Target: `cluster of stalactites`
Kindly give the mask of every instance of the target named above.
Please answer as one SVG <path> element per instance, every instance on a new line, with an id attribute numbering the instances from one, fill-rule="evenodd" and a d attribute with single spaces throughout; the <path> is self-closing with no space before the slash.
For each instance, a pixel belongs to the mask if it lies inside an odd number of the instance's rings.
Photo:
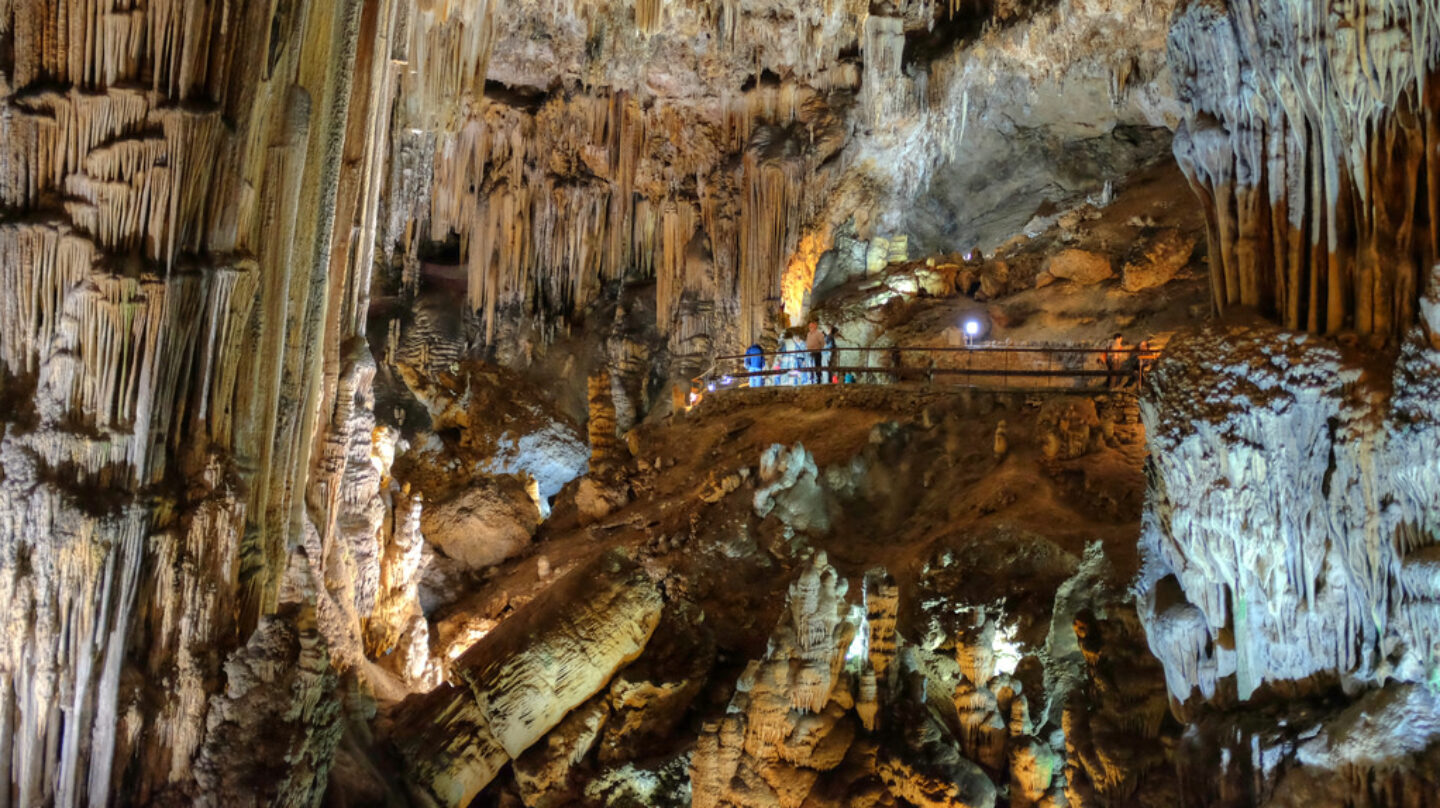
<path id="1" fill-rule="evenodd" d="M 457 235 L 468 280 L 468 302 L 480 315 L 488 341 L 495 339 L 497 320 L 522 312 L 562 318 L 584 309 L 610 283 L 622 278 L 655 278 L 661 331 L 706 331 L 717 317 L 741 340 L 753 338 L 784 295 L 782 279 L 804 233 L 811 230 L 842 167 L 827 159 L 838 147 L 816 146 L 815 120 L 804 108 L 834 93 L 860 92 L 860 112 L 872 125 L 923 110 L 938 89 L 924 72 L 908 78 L 901 67 L 906 32 L 924 29 L 958 8 L 947 0 L 910 0 L 877 17 L 862 0 L 825 0 L 772 8 L 730 1 L 619 0 L 570 6 L 541 0 L 489 0 L 477 3 L 437 2 L 420 9 L 396 58 L 408 60 L 397 107 L 397 175 L 385 250 L 402 247 L 411 292 L 419 280 L 416 241 L 446 242 Z M 555 33 L 547 51 L 563 75 L 542 94 L 533 62 L 508 48 L 526 29 L 542 23 Z M 694 70 L 706 84 L 695 97 L 653 96 L 647 77 L 657 68 L 664 75 Z M 658 68 L 644 61 L 674 53 L 674 39 L 684 36 L 714 37 L 701 62 Z M 505 102 L 513 90 L 487 89 L 486 77 L 512 85 L 520 106 Z M 808 286 L 808 273 L 789 271 L 788 286 Z M 824 227 L 809 248 L 816 255 L 829 244 Z M 755 80 L 743 91 L 732 89 L 746 75 Z M 845 120 L 825 124 L 839 132 Z"/>
<path id="2" fill-rule="evenodd" d="M 205 706 L 234 670 L 221 662 L 274 605 L 285 545 L 299 536 L 288 529 L 311 471 L 309 450 L 321 428 L 322 377 L 336 365 L 340 340 L 357 329 L 356 303 L 342 322 L 338 290 L 367 287 L 338 238 L 336 262 L 328 262 L 332 228 L 346 234 L 377 207 L 352 173 L 375 165 L 374 135 L 389 133 L 380 111 L 391 106 L 390 64 L 363 55 L 393 32 L 398 2 L 315 4 L 201 3 L 183 0 L 0 0 L 0 210 L 0 382 L 8 402 L 0 416 L 0 594 L 12 643 L 0 644 L 1 773 L 23 805 L 166 801 L 158 789 L 181 789 L 194 800 L 196 751 L 214 723 Z"/>
<path id="3" fill-rule="evenodd" d="M 781 270 L 798 243 L 801 227 L 824 196 L 807 190 L 825 187 L 835 168 L 817 169 L 814 127 L 806 121 L 823 113 L 813 92 L 788 84 L 757 89 L 705 106 L 656 104 L 648 109 L 626 94 L 551 99 L 532 113 L 494 102 L 455 131 L 436 136 L 428 233 L 435 242 L 459 233 L 470 306 L 480 314 L 488 340 L 494 337 L 499 312 L 516 308 L 565 315 L 579 311 L 598 298 L 606 284 L 626 277 L 655 278 L 658 321 L 667 334 L 682 314 L 680 303 L 686 296 L 729 302 L 744 334 L 759 333 L 767 304 L 779 295 Z"/>
<path id="4" fill-rule="evenodd" d="M 0 6 L 0 25 L 14 28 L 14 64 L 12 82 L 17 88 L 52 80 L 92 91 L 131 82 L 165 97 L 188 100 L 217 95 L 218 85 L 224 78 L 236 40 L 242 33 L 238 20 L 246 11 L 243 4 L 199 4 L 182 0 L 158 0 L 144 4 L 117 4 L 110 0 L 74 0 L 68 3 L 51 0 L 11 0 Z"/>
<path id="5" fill-rule="evenodd" d="M 1440 15 L 1431 4 L 1387 2 L 1316 7 L 1273 0 L 1241 0 L 1227 4 L 1193 3 L 1175 16 L 1168 48 L 1179 95 L 1189 112 L 1176 135 L 1174 152 L 1205 207 L 1210 235 L 1212 288 L 1217 307 L 1250 306 L 1272 316 L 1287 327 L 1329 333 L 1347 329 L 1389 337 L 1414 323 L 1416 299 L 1437 256 L 1440 161 L 1436 149 L 1437 100 L 1432 85 L 1440 55 Z"/>

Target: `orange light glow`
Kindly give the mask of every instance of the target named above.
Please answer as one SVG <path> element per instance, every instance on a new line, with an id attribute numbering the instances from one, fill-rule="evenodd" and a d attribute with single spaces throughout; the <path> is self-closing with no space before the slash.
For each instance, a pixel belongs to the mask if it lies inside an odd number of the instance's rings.
<path id="1" fill-rule="evenodd" d="M 816 266 L 821 255 L 831 247 L 831 239 L 828 227 L 804 235 L 795 252 L 790 257 L 781 282 L 781 293 L 783 309 L 792 323 L 799 322 L 804 314 L 807 298 L 814 285 Z"/>

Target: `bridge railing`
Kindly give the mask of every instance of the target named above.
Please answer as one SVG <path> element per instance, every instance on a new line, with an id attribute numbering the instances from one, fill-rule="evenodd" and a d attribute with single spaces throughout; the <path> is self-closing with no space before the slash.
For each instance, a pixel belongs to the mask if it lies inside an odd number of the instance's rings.
<path id="1" fill-rule="evenodd" d="M 698 392 L 712 392 L 731 388 L 836 383 L 888 384 L 911 382 L 979 387 L 1061 389 L 1118 387 L 1138 384 L 1158 356 L 1157 350 L 1136 348 L 1113 349 L 1071 346 L 1023 346 L 980 344 L 962 347 L 839 347 L 821 351 L 821 366 L 817 372 L 809 349 L 762 353 L 759 369 L 754 368 L 754 355 L 716 356 L 710 369 L 694 380 Z"/>

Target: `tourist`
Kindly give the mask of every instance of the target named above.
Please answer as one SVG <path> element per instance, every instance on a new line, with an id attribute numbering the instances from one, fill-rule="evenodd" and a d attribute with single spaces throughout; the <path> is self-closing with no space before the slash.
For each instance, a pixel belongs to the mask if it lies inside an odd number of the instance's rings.
<path id="1" fill-rule="evenodd" d="M 1106 386 L 1111 388 L 1123 386 L 1122 366 L 1125 349 L 1122 333 L 1116 332 L 1113 336 L 1112 341 L 1106 348 L 1103 354 L 1103 362 L 1107 371 Z"/>
<path id="2" fill-rule="evenodd" d="M 1151 341 L 1147 338 L 1138 343 L 1134 367 L 1134 380 L 1137 387 L 1143 379 L 1144 375 L 1158 358 L 1159 352 L 1153 349 Z"/>
<path id="3" fill-rule="evenodd" d="M 803 375 L 800 369 L 805 365 L 804 354 L 804 341 L 797 335 L 790 335 L 786 341 L 785 366 L 788 370 L 788 385 L 798 385 L 803 383 Z"/>
<path id="4" fill-rule="evenodd" d="M 824 383 L 837 383 L 838 379 L 835 374 L 835 368 L 838 363 L 838 354 L 835 337 L 836 329 L 832 327 L 825 335 L 824 346 L 822 353 L 822 363 L 825 370 Z"/>
<path id="5" fill-rule="evenodd" d="M 746 351 L 744 363 L 748 375 L 748 382 L 750 387 L 764 387 L 764 376 L 759 374 L 765 369 L 765 359 L 762 347 L 757 343 L 751 345 Z"/>
<path id="6" fill-rule="evenodd" d="M 805 349 L 809 351 L 810 366 L 812 370 L 810 377 L 811 383 L 819 383 L 821 379 L 822 367 L 822 354 L 825 344 L 825 336 L 816 321 L 811 321 L 805 341 Z"/>

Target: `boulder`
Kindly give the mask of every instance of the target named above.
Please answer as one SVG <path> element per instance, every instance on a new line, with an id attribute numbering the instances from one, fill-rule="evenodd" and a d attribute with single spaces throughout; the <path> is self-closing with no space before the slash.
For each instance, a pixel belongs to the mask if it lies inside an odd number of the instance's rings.
<path id="1" fill-rule="evenodd" d="M 443 501 L 427 504 L 421 516 L 421 530 L 426 539 L 451 558 L 471 568 L 493 565 L 516 555 L 528 544 L 541 520 L 539 508 L 523 479 L 509 475 L 498 475 L 487 478 Z"/>
<path id="2" fill-rule="evenodd" d="M 1066 249 L 1053 256 L 1048 263 L 1045 271 L 1055 278 L 1068 280 L 1081 285 L 1092 285 L 1113 277 L 1115 273 L 1108 257 L 1094 252 L 1077 249 Z"/>
<path id="3" fill-rule="evenodd" d="M 578 486 L 575 490 L 574 500 L 580 524 L 587 525 L 597 522 L 629 502 L 629 492 L 624 486 L 610 483 L 594 476 L 586 476 L 580 480 Z"/>
<path id="4" fill-rule="evenodd" d="M 1172 280 L 1188 263 L 1196 245 L 1196 239 L 1183 236 L 1173 228 L 1162 232 L 1146 246 L 1142 260 L 1133 263 L 1127 262 L 1122 271 L 1122 287 L 1128 292 L 1136 292 L 1160 286 Z"/>
<path id="5" fill-rule="evenodd" d="M 994 299 L 1009 291 L 1010 273 L 1010 268 L 1007 262 L 1002 260 L 987 261 L 982 268 L 980 278 L 980 289 L 976 299 Z"/>

